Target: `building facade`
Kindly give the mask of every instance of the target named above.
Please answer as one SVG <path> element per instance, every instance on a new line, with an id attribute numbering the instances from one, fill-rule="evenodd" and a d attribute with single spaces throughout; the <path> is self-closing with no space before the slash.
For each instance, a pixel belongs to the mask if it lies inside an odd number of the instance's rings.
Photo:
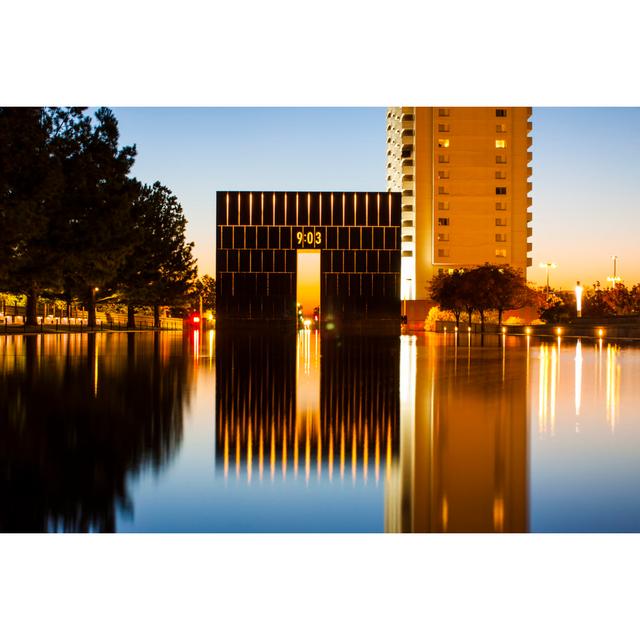
<path id="1" fill-rule="evenodd" d="M 387 110 L 387 179 L 389 191 L 401 192 L 402 209 L 401 220 L 401 297 L 406 300 L 423 300 L 428 297 L 427 288 L 432 277 L 440 271 L 474 266 L 486 263 L 512 265 L 524 275 L 531 264 L 531 188 L 531 107 L 395 107 Z"/>
<path id="2" fill-rule="evenodd" d="M 400 194 L 373 192 L 217 192 L 217 230 L 216 273 L 218 326 L 243 320 L 254 321 L 296 323 L 298 298 L 301 294 L 300 277 L 301 256 L 317 259 L 317 270 L 307 277 L 307 290 L 318 290 L 318 301 L 312 305 L 320 308 L 323 323 L 387 320 L 400 322 Z"/>

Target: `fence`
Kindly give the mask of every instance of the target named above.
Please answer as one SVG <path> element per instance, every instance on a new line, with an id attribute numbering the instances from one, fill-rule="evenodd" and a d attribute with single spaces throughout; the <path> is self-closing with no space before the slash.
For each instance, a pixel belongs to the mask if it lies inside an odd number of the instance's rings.
<path id="1" fill-rule="evenodd" d="M 82 331 L 88 329 L 87 311 L 77 311 L 77 315 L 59 317 L 54 315 L 37 315 L 37 327 L 42 331 Z M 127 314 L 116 314 L 101 312 L 96 312 L 96 324 L 98 329 L 107 330 L 127 330 L 128 320 Z M 22 310 L 21 314 L 12 314 L 0 313 L 0 328 L 5 332 L 24 330 L 25 317 L 24 308 L 15 307 L 11 305 L 6 307 L 6 311 Z M 180 318 L 172 318 L 160 317 L 160 330 L 182 330 L 184 321 Z M 154 329 L 154 321 L 153 316 L 141 315 L 135 315 L 134 319 L 135 329 L 144 330 Z"/>

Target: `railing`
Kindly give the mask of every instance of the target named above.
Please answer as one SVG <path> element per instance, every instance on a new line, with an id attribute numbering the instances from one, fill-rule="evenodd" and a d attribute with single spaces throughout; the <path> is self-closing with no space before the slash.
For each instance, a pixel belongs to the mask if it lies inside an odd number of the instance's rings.
<path id="1" fill-rule="evenodd" d="M 43 332 L 57 332 L 84 331 L 88 330 L 88 324 L 87 313 L 78 312 L 78 317 L 58 317 L 51 315 L 46 316 L 38 315 L 36 321 L 36 330 Z M 96 312 L 96 330 L 128 330 L 128 318 L 126 314 L 112 314 L 101 312 Z M 0 313 L 0 332 L 13 333 L 26 330 L 25 322 L 26 318 L 24 313 L 18 314 Z M 172 318 L 160 317 L 160 330 L 182 330 L 184 322 L 182 318 Z M 137 315 L 134 318 L 134 328 L 138 330 L 154 330 L 154 317 Z"/>

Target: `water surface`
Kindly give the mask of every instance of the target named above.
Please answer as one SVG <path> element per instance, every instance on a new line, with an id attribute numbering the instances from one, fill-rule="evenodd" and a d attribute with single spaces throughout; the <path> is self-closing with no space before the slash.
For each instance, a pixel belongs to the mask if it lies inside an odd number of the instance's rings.
<path id="1" fill-rule="evenodd" d="M 265 335 L 199 333 L 116 333 L 0 337 L 0 531 L 241 532 L 436 532 L 640 531 L 640 408 L 639 404 L 640 348 L 598 340 L 547 340 L 512 336 L 460 337 L 432 334 L 397 336 L 337 336 L 308 331 L 295 334 Z"/>

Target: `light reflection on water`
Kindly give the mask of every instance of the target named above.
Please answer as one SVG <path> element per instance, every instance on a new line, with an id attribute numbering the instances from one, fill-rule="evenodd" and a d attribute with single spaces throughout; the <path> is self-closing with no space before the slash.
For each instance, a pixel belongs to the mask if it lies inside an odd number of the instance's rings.
<path id="1" fill-rule="evenodd" d="M 640 379 L 640 349 L 630 344 L 619 345 L 603 341 L 467 335 L 331 336 L 312 331 L 275 335 L 194 333 L 9 336 L 0 338 L 0 480 L 5 501 L 0 506 L 0 531 L 295 531 L 488 532 L 559 531 L 640 531 L 640 446 L 637 390 Z"/>

